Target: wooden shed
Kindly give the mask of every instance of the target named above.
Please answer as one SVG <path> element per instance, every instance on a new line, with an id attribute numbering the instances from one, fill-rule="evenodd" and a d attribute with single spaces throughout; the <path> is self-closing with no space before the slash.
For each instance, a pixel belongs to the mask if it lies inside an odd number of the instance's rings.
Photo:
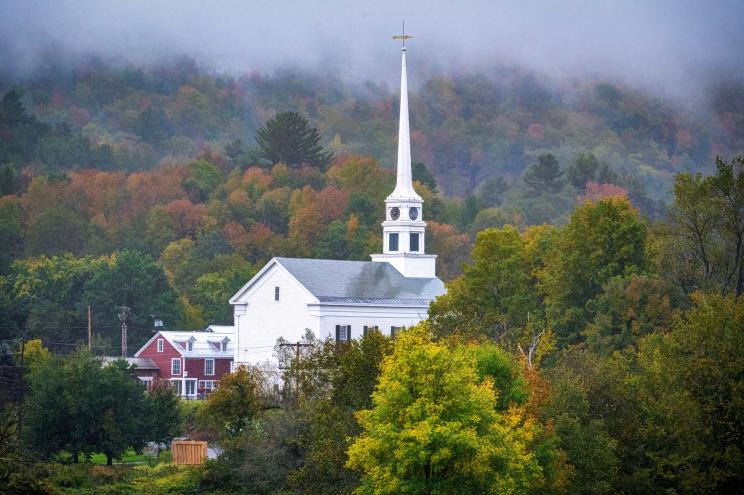
<path id="1" fill-rule="evenodd" d="M 208 443 L 205 441 L 179 440 L 174 440 L 171 445 L 172 463 L 179 465 L 194 465 L 203 464 L 207 458 L 208 452 Z"/>

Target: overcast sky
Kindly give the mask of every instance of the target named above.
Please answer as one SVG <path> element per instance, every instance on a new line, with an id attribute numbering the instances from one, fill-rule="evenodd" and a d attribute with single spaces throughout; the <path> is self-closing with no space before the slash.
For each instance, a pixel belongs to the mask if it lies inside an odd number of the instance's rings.
<path id="1" fill-rule="evenodd" d="M 585 1 L 473 0 L 446 1 L 336 0 L 296 1 L 268 0 L 213 0 L 209 1 L 107 0 L 1 0 L 0 5 L 0 69 L 30 69 L 42 54 L 52 51 L 76 56 L 98 55 L 139 63 L 155 63 L 165 56 L 189 55 L 205 66 L 234 73 L 255 69 L 266 71 L 292 64 L 346 73 L 352 76 L 388 80 L 397 63 L 396 45 L 389 37 L 399 31 L 402 18 L 415 38 L 410 45 L 410 66 L 416 57 L 442 68 L 478 68 L 501 63 L 524 65 L 558 77 L 571 77 L 586 74 L 620 77 L 639 85 L 659 87 L 673 93 L 685 92 L 710 76 L 744 76 L 744 1 L 644 0 Z"/>

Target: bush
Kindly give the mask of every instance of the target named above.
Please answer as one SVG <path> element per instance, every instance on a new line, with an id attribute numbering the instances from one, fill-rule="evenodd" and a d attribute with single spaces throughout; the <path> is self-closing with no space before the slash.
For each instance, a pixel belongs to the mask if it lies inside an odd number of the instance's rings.
<path id="1" fill-rule="evenodd" d="M 167 494 L 172 493 L 182 494 L 193 493 L 201 493 L 200 486 L 203 473 L 203 469 L 195 467 L 186 466 L 166 465 L 162 464 L 153 468 L 147 467 L 137 467 L 138 475 L 133 481 L 133 487 L 142 487 L 142 490 L 147 493 Z"/>
<path id="2" fill-rule="evenodd" d="M 41 481 L 47 472 L 41 465 L 37 466 L 31 465 L 22 467 L 15 464 L 0 462 L 0 482 L 1 492 L 5 495 L 46 495 L 49 493 Z"/>

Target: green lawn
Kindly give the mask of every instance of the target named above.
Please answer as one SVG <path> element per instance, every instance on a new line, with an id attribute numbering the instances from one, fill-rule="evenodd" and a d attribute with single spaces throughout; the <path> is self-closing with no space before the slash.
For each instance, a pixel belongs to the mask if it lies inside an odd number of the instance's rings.
<path id="1" fill-rule="evenodd" d="M 129 449 L 124 455 L 120 461 L 114 460 L 114 463 L 147 463 L 156 461 L 155 457 L 142 454 L 136 454 L 133 450 Z M 95 454 L 91 456 L 91 463 L 96 464 L 105 465 L 107 460 L 105 454 Z"/>

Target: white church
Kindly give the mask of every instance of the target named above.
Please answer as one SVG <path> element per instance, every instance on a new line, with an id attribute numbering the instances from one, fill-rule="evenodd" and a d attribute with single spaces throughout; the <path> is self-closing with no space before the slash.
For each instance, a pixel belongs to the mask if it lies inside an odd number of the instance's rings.
<path id="1" fill-rule="evenodd" d="M 320 340 L 328 338 L 344 341 L 360 337 L 370 329 L 376 329 L 386 335 L 394 335 L 399 328 L 411 326 L 427 318 L 429 303 L 445 292 L 444 284 L 435 274 L 436 255 L 425 253 L 425 227 L 422 207 L 423 201 L 413 188 L 411 163 L 406 63 L 406 48 L 403 44 L 400 113 L 396 188 L 386 199 L 386 218 L 383 224 L 383 253 L 371 255 L 372 262 L 284 258 L 274 257 L 244 286 L 229 300 L 234 308 L 235 346 L 234 365 L 263 362 L 272 359 L 273 349 L 279 337 L 290 343 L 299 342 L 309 329 Z"/>

